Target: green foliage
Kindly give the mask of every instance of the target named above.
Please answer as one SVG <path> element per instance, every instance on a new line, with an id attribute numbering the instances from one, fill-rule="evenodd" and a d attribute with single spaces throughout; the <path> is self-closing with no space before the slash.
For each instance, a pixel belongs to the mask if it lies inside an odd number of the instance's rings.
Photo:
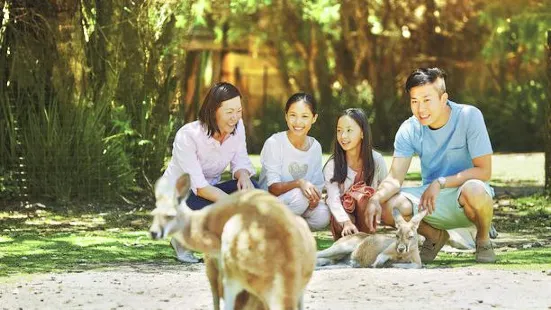
<path id="1" fill-rule="evenodd" d="M 362 107 L 368 112 L 376 147 L 390 150 L 395 131 L 410 112 L 403 104 L 403 83 L 408 73 L 416 66 L 441 66 L 449 72 L 448 87 L 451 98 L 461 103 L 474 104 L 483 111 L 495 151 L 541 151 L 544 105 L 551 97 L 544 69 L 544 32 L 551 27 L 550 0 L 523 1 L 382 1 L 292 0 L 281 3 L 273 0 L 169 1 L 124 0 L 117 2 L 86 0 L 65 3 L 36 1 L 26 2 L 10 0 L 3 2 L 0 29 L 0 142 L 0 197 L 15 197 L 19 186 L 15 172 L 21 157 L 31 161 L 27 168 L 38 174 L 40 170 L 51 171 L 65 167 L 71 177 L 66 180 L 57 172 L 54 182 L 44 177 L 45 185 L 36 180 L 30 188 L 36 194 L 65 199 L 83 197 L 73 191 L 94 185 L 64 185 L 74 181 L 79 173 L 82 183 L 109 178 L 109 195 L 99 190 L 96 196 L 113 197 L 123 193 L 148 192 L 151 181 L 159 176 L 170 149 L 170 140 L 179 122 L 193 120 L 208 83 L 227 76 L 220 61 L 236 48 L 267 59 L 278 67 L 284 92 L 306 91 L 315 95 L 320 105 L 320 117 L 310 133 L 319 140 L 327 153 L 331 148 L 335 118 L 345 107 Z M 246 116 L 249 152 L 260 152 L 266 137 L 286 128 L 281 103 L 269 98 L 266 106 Z M 36 148 L 17 149 L 16 121 L 35 126 L 25 129 L 25 143 L 36 143 Z M 78 156 L 70 160 L 52 159 L 46 156 Z M 224 44 L 223 50 L 210 50 L 211 43 Z M 107 172 L 89 168 L 95 165 L 110 167 Z M 39 186 L 58 186 L 63 189 L 38 190 Z M 76 144 L 88 153 L 76 153 Z M 52 143 L 66 143 L 56 150 Z M 102 112 L 96 105 L 104 105 Z"/>
<path id="2" fill-rule="evenodd" d="M 103 139 L 107 131 L 105 122 L 109 107 L 106 103 L 68 105 L 63 107 L 58 101 L 47 102 L 40 100 L 35 107 L 20 101 L 21 106 L 27 107 L 22 123 L 23 127 L 22 136 L 24 160 L 29 184 L 29 193 L 34 197 L 50 198 L 65 201 L 73 199 L 113 199 L 119 194 L 127 192 L 133 184 L 132 180 L 134 176 L 127 155 L 124 151 L 122 141 L 118 139 Z"/>
<path id="3" fill-rule="evenodd" d="M 254 135 L 247 131 L 247 144 L 249 152 L 254 153 L 260 153 L 265 141 L 273 134 L 278 132 L 288 130 L 285 118 L 284 104 L 269 96 L 266 103 L 263 107 L 263 111 L 259 114 L 264 117 L 253 118 L 252 123 Z M 268 117 L 270 121 L 266 121 Z"/>
<path id="4" fill-rule="evenodd" d="M 144 103 L 142 105 L 134 106 L 139 108 L 129 113 L 124 106 L 120 106 L 112 110 L 110 118 L 113 125 L 112 134 L 104 139 L 107 141 L 120 140 L 126 154 L 130 154 L 131 165 L 137 175 L 135 180 L 140 188 L 149 189 L 149 184 L 153 184 L 155 180 L 159 177 L 164 164 L 165 159 L 168 154 L 169 140 L 174 130 L 174 118 L 171 116 L 165 124 L 157 124 L 151 115 L 154 105 Z"/>
<path id="5" fill-rule="evenodd" d="M 479 104 L 485 115 L 492 141 L 496 150 L 518 151 L 527 151 L 540 149 L 543 141 L 543 103 L 549 100 L 549 88 L 545 73 L 545 35 L 547 30 L 551 28 L 551 12 L 549 8 L 550 2 L 546 0 L 527 3 L 511 1 L 488 3 L 479 18 L 480 25 L 490 30 L 485 44 L 480 53 L 485 70 L 470 77 L 472 88 L 473 100 Z"/>
<path id="6" fill-rule="evenodd" d="M 494 150 L 499 151 L 525 152 L 540 149 L 543 142 L 543 113 L 541 104 L 538 103 L 543 100 L 547 100 L 548 92 L 547 87 L 540 82 L 543 77 L 534 76 L 533 79 L 515 82 L 505 82 L 500 93 L 489 91 L 483 91 L 478 97 L 486 97 L 485 101 L 478 102 L 478 106 L 483 112 Z M 488 96 L 491 92 L 494 96 Z"/>
<path id="7" fill-rule="evenodd" d="M 16 150 L 18 145 L 17 138 L 20 129 L 17 124 L 17 117 L 14 113 L 12 107 L 7 99 L 6 92 L 0 98 L 0 199 L 14 199 L 19 193 L 19 187 L 17 183 L 16 172 L 17 174 L 20 170 L 18 166 L 19 159 Z"/>
<path id="8" fill-rule="evenodd" d="M 190 11 L 192 1 L 123 1 L 115 3 L 84 0 L 58 9 L 55 4 L 45 5 L 9 1 L 2 22 L 0 49 L 0 64 L 5 69 L 0 77 L 2 93 L 0 109 L 0 133 L 2 172 L 0 196 L 7 198 L 28 190 L 33 202 L 40 199 L 102 201 L 117 199 L 124 195 L 126 201 L 135 201 L 142 198 L 136 193 L 149 193 L 150 185 L 160 174 L 168 152 L 170 136 L 174 134 L 174 118 L 170 113 L 181 96 L 175 68 L 181 66 L 185 52 L 181 41 L 188 33 L 193 21 Z M 22 188 L 21 177 L 13 175 L 18 169 L 25 170 L 28 189 Z M 15 132 L 16 122 L 21 130 Z"/>
<path id="9" fill-rule="evenodd" d="M 304 1 L 303 3 L 304 7 L 303 14 L 304 19 L 306 20 L 310 19 L 320 25 L 323 32 L 328 34 L 333 37 L 338 38 L 340 35 L 340 28 L 338 24 L 340 18 L 340 14 L 341 4 L 334 0 L 324 0 L 320 1 Z"/>
<path id="10" fill-rule="evenodd" d="M 9 170 L 4 168 L 0 168 L 0 200 L 12 200 L 10 201 L 16 200 L 21 192 L 18 183 L 17 179 L 13 170 Z"/>
<path id="11" fill-rule="evenodd" d="M 87 210 L 83 213 L 65 214 L 40 210 L 32 219 L 21 213 L 0 213 L 0 222 L 7 233 L 0 236 L 0 277 L 13 275 L 58 272 L 72 272 L 130 263 L 180 264 L 173 258 L 173 251 L 166 240 L 156 241 L 150 239 L 146 231 L 151 219 L 147 210 L 124 210 L 112 208 L 108 210 Z M 498 263 L 485 268 L 530 269 L 551 268 L 551 247 L 536 247 L 524 249 L 521 243 L 498 250 Z M 476 266 L 472 253 L 441 253 L 435 261 L 426 267 L 430 268 Z M 529 209 L 539 208 L 541 202 L 549 204 L 539 196 L 532 196 L 512 201 L 514 205 Z M 522 222 L 525 229 L 539 225 L 537 218 L 521 212 L 514 213 L 509 220 Z M 334 242 L 329 231 L 314 232 L 318 249 L 325 249 Z M 514 227 L 503 227 L 499 233 L 519 231 L 508 229 Z M 534 234 L 532 230 L 522 232 L 524 237 Z M 380 233 L 388 233 L 393 230 L 386 228 Z M 548 209 L 545 214 L 550 214 Z"/>

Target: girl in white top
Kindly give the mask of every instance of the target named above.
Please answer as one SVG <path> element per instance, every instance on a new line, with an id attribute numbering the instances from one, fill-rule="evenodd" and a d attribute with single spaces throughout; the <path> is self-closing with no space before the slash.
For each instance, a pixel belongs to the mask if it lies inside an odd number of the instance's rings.
<path id="1" fill-rule="evenodd" d="M 344 111 L 338 119 L 336 129 L 336 138 L 334 144 L 334 152 L 323 169 L 327 194 L 326 202 L 331 212 L 331 229 L 335 241 L 341 237 L 361 231 L 370 233 L 375 231 L 369 231 L 364 214 L 367 203 L 363 204 L 357 204 L 352 214 L 346 212 L 341 201 L 343 194 L 347 192 L 352 185 L 362 181 L 367 185 L 375 188 L 387 176 L 387 168 L 382 155 L 372 149 L 371 131 L 365 114 L 362 109 L 352 108 Z"/>
<path id="2" fill-rule="evenodd" d="M 322 172 L 322 148 L 317 140 L 307 135 L 312 125 L 317 120 L 316 101 L 311 95 L 304 93 L 296 93 L 290 97 L 285 106 L 285 114 L 288 130 L 274 134 L 266 141 L 261 152 L 261 162 L 262 166 L 259 183 L 260 187 L 265 189 L 285 203 L 294 213 L 303 217 L 307 222 L 311 230 L 321 230 L 329 224 L 330 213 L 327 206 L 321 199 L 321 195 L 324 184 L 324 180 Z"/>

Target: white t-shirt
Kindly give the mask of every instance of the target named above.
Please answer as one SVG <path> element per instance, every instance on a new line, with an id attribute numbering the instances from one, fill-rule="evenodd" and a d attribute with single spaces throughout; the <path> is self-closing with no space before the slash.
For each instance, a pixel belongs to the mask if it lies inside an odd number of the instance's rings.
<path id="1" fill-rule="evenodd" d="M 303 179 L 307 180 L 316 186 L 321 192 L 324 185 L 324 179 L 322 169 L 322 151 L 321 146 L 317 140 L 312 137 L 308 137 L 310 148 L 306 151 L 299 150 L 292 145 L 288 138 L 286 131 L 273 134 L 265 143 L 260 154 L 262 168 L 261 170 L 259 182 L 260 187 L 267 190 L 270 185 L 281 182 L 287 182 L 299 179 Z"/>

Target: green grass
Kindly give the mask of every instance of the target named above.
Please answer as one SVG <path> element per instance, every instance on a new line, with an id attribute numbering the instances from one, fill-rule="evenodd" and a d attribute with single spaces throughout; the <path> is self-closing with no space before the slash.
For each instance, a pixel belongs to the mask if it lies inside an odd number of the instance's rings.
<path id="1" fill-rule="evenodd" d="M 515 153 L 513 154 L 495 154 L 491 157 L 493 162 L 492 169 L 492 177 L 491 184 L 499 186 L 543 186 L 544 182 L 544 162 L 545 158 L 543 153 Z M 421 174 L 420 161 L 418 157 L 413 157 L 406 180 L 415 181 L 421 181 Z M 253 164 L 257 169 L 257 175 L 259 175 L 261 166 L 259 155 L 249 155 Z M 392 162 L 392 154 L 384 154 L 384 158 L 389 170 Z M 325 163 L 331 154 L 323 154 L 323 162 Z"/>
<path id="2" fill-rule="evenodd" d="M 147 234 L 150 218 L 147 209 L 130 210 L 118 209 L 108 205 L 90 208 L 72 208 L 72 212 L 57 213 L 41 210 L 37 211 L 34 217 L 28 218 L 26 214 L 15 212 L 0 212 L 0 277 L 22 274 L 31 274 L 51 272 L 73 272 L 122 265 L 132 263 L 177 264 L 167 240 L 152 241 Z M 551 199 L 541 194 L 532 194 L 524 197 L 510 196 L 499 197 L 494 222 L 500 232 L 525 236 L 532 236 L 541 240 L 551 240 Z M 545 247 L 536 247 L 523 249 L 522 244 L 514 244 L 504 252 L 498 252 L 499 262 L 494 265 L 477 265 L 472 254 L 448 254 L 442 253 L 434 263 L 429 264 L 427 268 L 474 266 L 485 268 L 526 269 L 551 269 L 551 249 L 548 241 Z M 539 154 L 494 155 L 494 177 L 492 183 L 510 187 L 540 186 L 543 182 L 543 155 Z M 328 248 L 333 242 L 329 231 L 314 233 L 319 249 Z M 407 180 L 420 181 L 418 166 L 414 158 Z M 259 155 L 252 155 L 254 166 L 259 167 Z M 385 156 L 389 166 L 392 157 Z"/>
<path id="3" fill-rule="evenodd" d="M 172 251 L 166 240 L 160 241 L 151 240 L 147 232 L 150 216 L 145 212 L 139 212 L 113 211 L 99 214 L 61 215 L 43 211 L 38 213 L 36 218 L 27 219 L 26 215 L 18 213 L 0 213 L 0 222 L 2 226 L 2 233 L 0 237 L 0 276 L 5 276 L 21 273 L 25 274 L 68 271 L 73 272 L 132 262 L 150 263 L 175 264 Z"/>
<path id="4" fill-rule="evenodd" d="M 543 247 L 526 249 L 512 247 L 503 249 L 500 248 L 496 249 L 499 261 L 495 264 L 490 264 L 482 265 L 475 262 L 475 258 L 473 253 L 457 252 L 459 253 L 447 253 L 441 252 L 434 262 L 427 264 L 427 268 L 443 268 L 479 266 L 483 268 L 502 269 L 517 269 L 548 270 L 551 266 L 551 248 L 547 247 Z M 323 249 L 327 248 L 333 244 L 333 240 L 329 232 L 314 232 L 316 238 L 318 249 Z M 382 230 L 386 232 L 391 231 L 387 229 Z"/>
<path id="5" fill-rule="evenodd" d="M 512 249 L 506 252 L 498 252 L 496 253 L 498 260 L 496 264 L 476 264 L 473 253 L 440 253 L 435 261 L 428 265 L 429 268 L 456 267 L 460 267 L 479 266 L 483 268 L 500 269 L 513 269 L 548 270 L 551 266 L 551 248 L 547 247 L 541 247 L 543 248 L 523 249 Z"/>
<path id="6" fill-rule="evenodd" d="M 172 254 L 167 242 L 158 242 L 152 241 L 145 231 L 126 232 L 92 231 L 93 232 L 59 233 L 43 236 L 35 234 L 25 233 L 0 238 L 0 275 L 4 276 L 19 273 L 37 273 L 70 271 L 74 272 L 124 263 L 140 262 L 145 263 L 151 262 L 160 263 L 175 263 L 172 258 Z"/>

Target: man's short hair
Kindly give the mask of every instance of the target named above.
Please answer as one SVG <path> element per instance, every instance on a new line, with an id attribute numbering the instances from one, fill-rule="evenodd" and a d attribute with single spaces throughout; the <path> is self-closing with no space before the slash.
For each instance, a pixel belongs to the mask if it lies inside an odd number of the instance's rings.
<path id="1" fill-rule="evenodd" d="M 433 68 L 419 68 L 415 70 L 411 73 L 407 79 L 405 89 L 408 94 L 413 87 L 436 83 L 435 86 L 440 96 L 446 92 L 446 87 L 445 83 L 446 73 L 440 68 L 435 67 Z"/>

